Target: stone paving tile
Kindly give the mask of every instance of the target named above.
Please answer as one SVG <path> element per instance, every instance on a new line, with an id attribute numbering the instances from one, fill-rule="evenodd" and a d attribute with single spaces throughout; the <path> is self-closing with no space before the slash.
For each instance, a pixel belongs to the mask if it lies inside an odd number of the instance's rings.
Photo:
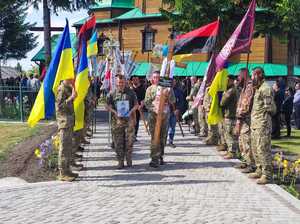
<path id="1" fill-rule="evenodd" d="M 134 167 L 130 169 L 116 170 L 115 155 L 108 146 L 107 139 L 108 127 L 106 123 L 98 123 L 97 132 L 84 153 L 83 163 L 85 167 L 77 181 L 73 183 L 67 183 L 28 185 L 18 188 L 0 188 L 0 223 L 79 223 L 130 224 L 153 223 L 191 223 L 200 224 L 208 223 L 225 224 L 243 223 L 248 224 L 259 223 L 285 223 L 298 224 L 300 219 L 300 207 L 299 202 L 281 195 L 273 190 L 274 186 L 266 187 L 259 186 L 231 166 L 237 161 L 224 161 L 216 152 L 215 148 L 204 146 L 197 137 L 188 134 L 188 128 L 184 127 L 186 137 L 182 138 L 178 129 L 175 139 L 176 149 L 166 148 L 166 160 L 167 164 L 156 170 L 148 167 L 149 159 L 149 145 L 150 139 L 141 126 L 139 140 L 134 147 Z"/>

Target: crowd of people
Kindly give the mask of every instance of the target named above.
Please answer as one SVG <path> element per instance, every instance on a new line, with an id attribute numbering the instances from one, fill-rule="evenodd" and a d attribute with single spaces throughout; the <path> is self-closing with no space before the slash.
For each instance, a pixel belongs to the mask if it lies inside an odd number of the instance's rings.
<path id="1" fill-rule="evenodd" d="M 14 88 L 19 88 L 19 87 L 21 83 L 22 88 L 28 90 L 34 91 L 38 91 L 40 87 L 41 83 L 41 80 L 39 79 L 39 75 L 35 74 L 31 74 L 29 75 L 21 75 L 17 77 L 12 77 L 0 80 L 1 86 L 9 87 Z"/>
<path id="2" fill-rule="evenodd" d="M 276 128 L 281 128 L 283 120 L 287 128 L 287 135 L 291 136 L 291 118 L 294 113 L 295 127 L 299 129 L 300 113 L 300 83 L 295 84 L 295 90 L 289 87 L 287 88 L 279 81 L 274 84 L 272 88 L 267 82 L 262 68 L 258 67 L 252 70 L 251 79 L 246 68 L 241 69 L 238 76 L 228 75 L 227 90 L 218 96 L 224 119 L 217 124 L 212 124 L 208 121 L 212 100 L 210 93 L 210 83 L 207 83 L 204 97 L 196 108 L 192 106 L 203 80 L 196 77 L 173 79 L 170 88 L 163 88 L 160 84 L 160 72 L 154 72 L 149 80 L 133 77 L 128 81 L 120 72 L 116 77 L 116 88 L 105 95 L 106 99 L 106 108 L 112 115 L 111 123 L 112 139 L 112 148 L 116 151 L 117 169 L 124 169 L 125 163 L 129 167 L 133 167 L 132 154 L 134 142 L 139 141 L 139 127 L 143 125 L 151 136 L 149 167 L 156 168 L 165 164 L 164 153 L 166 145 L 175 149 L 174 139 L 176 123 L 181 127 L 181 121 L 191 124 L 191 132 L 201 138 L 208 145 L 216 145 L 219 152 L 227 159 L 242 157 L 241 163 L 236 166 L 244 173 L 248 173 L 250 178 L 257 178 L 258 185 L 272 182 L 273 172 L 271 150 L 271 138 Z M 101 83 L 98 78 L 90 79 L 90 87 L 85 100 L 85 121 L 84 128 L 78 131 L 73 131 L 75 118 L 73 102 L 77 95 L 72 80 L 61 81 L 56 98 L 56 115 L 60 139 L 59 162 L 60 180 L 67 181 L 72 181 L 79 175 L 72 171 L 83 169 L 82 165 L 77 163 L 82 157 L 81 153 L 84 149 L 81 144 L 89 144 L 85 137 L 91 136 L 90 124 L 92 117 L 92 112 L 101 93 Z"/>
<path id="3" fill-rule="evenodd" d="M 248 173 L 250 178 L 256 178 L 259 185 L 272 182 L 273 172 L 271 150 L 271 139 L 276 128 L 282 128 L 284 120 L 287 130 L 287 136 L 291 136 L 291 118 L 293 113 L 296 128 L 299 128 L 300 84 L 295 84 L 295 95 L 293 88 L 284 86 L 280 80 L 274 84 L 273 88 L 267 83 L 263 69 L 259 67 L 252 70 L 251 79 L 246 68 L 241 69 L 237 78 L 229 74 L 227 89 L 219 99 L 224 119 L 220 123 L 212 125 L 207 122 L 212 101 L 209 91 L 210 82 L 208 83 L 202 103 L 194 109 L 192 105 L 202 83 L 202 79 L 195 77 L 187 78 L 179 80 L 173 79 L 172 88 L 163 88 L 159 86 L 160 72 L 154 72 L 151 77 L 150 83 L 138 77 L 133 77 L 128 81 L 121 75 L 117 75 L 116 89 L 107 95 L 106 107 L 112 114 L 112 133 L 113 147 L 116 151 L 118 163 L 117 168 L 122 170 L 125 166 L 125 160 L 128 167 L 132 167 L 132 150 L 134 142 L 138 140 L 138 134 L 140 119 L 151 134 L 150 157 L 149 167 L 156 168 L 164 164 L 164 146 L 176 147 L 174 140 L 176 123 L 180 124 L 183 118 L 192 120 L 192 133 L 202 138 L 207 145 L 216 145 L 219 152 L 227 159 L 242 157 L 241 163 L 236 166 L 244 173 Z M 276 93 L 283 90 L 284 94 L 279 104 Z M 165 97 L 164 105 L 160 105 L 160 97 Z M 160 124 L 160 131 L 156 130 L 157 119 Z M 161 108 L 161 114 L 158 115 L 158 108 Z"/>

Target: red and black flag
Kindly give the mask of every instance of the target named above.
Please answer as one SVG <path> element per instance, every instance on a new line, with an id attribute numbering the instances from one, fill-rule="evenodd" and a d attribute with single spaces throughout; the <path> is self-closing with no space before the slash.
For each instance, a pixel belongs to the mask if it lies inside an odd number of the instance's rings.
<path id="1" fill-rule="evenodd" d="M 174 55 L 184 54 L 201 53 L 211 52 L 215 45 L 217 35 L 218 35 L 219 24 L 219 20 L 216 21 L 211 23 L 194 30 L 184 34 L 180 35 L 177 36 L 175 40 L 174 53 Z"/>
<path id="2" fill-rule="evenodd" d="M 96 19 L 94 14 L 93 16 L 88 19 L 83 25 L 80 29 L 79 33 L 78 34 L 79 39 L 80 39 L 84 38 L 87 42 L 90 39 L 94 31 L 96 24 Z"/>
<path id="3" fill-rule="evenodd" d="M 96 18 L 94 14 L 93 16 L 88 19 L 82 26 L 79 31 L 78 35 L 77 50 L 77 66 L 76 71 L 77 69 L 79 64 L 80 56 L 81 58 L 81 53 L 82 45 L 81 47 L 82 41 L 86 41 L 87 42 L 91 37 L 95 29 L 96 25 Z"/>

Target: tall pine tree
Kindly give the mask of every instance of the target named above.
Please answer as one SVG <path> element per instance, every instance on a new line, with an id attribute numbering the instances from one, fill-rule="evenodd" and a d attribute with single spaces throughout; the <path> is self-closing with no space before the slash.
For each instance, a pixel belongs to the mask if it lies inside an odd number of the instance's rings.
<path id="1" fill-rule="evenodd" d="M 33 49 L 36 45 L 36 38 L 33 34 L 29 32 L 29 27 L 34 25 L 26 22 L 25 21 L 27 7 L 24 5 L 24 1 L 16 0 L 1 0 L 0 5 L 0 60 L 6 60 L 11 58 L 18 59 L 25 58 L 26 53 Z"/>

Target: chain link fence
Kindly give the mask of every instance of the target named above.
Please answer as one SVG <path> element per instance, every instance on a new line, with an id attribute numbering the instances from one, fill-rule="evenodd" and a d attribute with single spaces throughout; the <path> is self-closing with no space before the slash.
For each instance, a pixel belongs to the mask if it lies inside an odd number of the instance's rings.
<path id="1" fill-rule="evenodd" d="M 26 87 L 16 86 L 0 86 L 0 120 L 24 121 L 26 121 L 31 111 L 31 109 L 35 101 L 38 91 L 36 91 Z"/>

